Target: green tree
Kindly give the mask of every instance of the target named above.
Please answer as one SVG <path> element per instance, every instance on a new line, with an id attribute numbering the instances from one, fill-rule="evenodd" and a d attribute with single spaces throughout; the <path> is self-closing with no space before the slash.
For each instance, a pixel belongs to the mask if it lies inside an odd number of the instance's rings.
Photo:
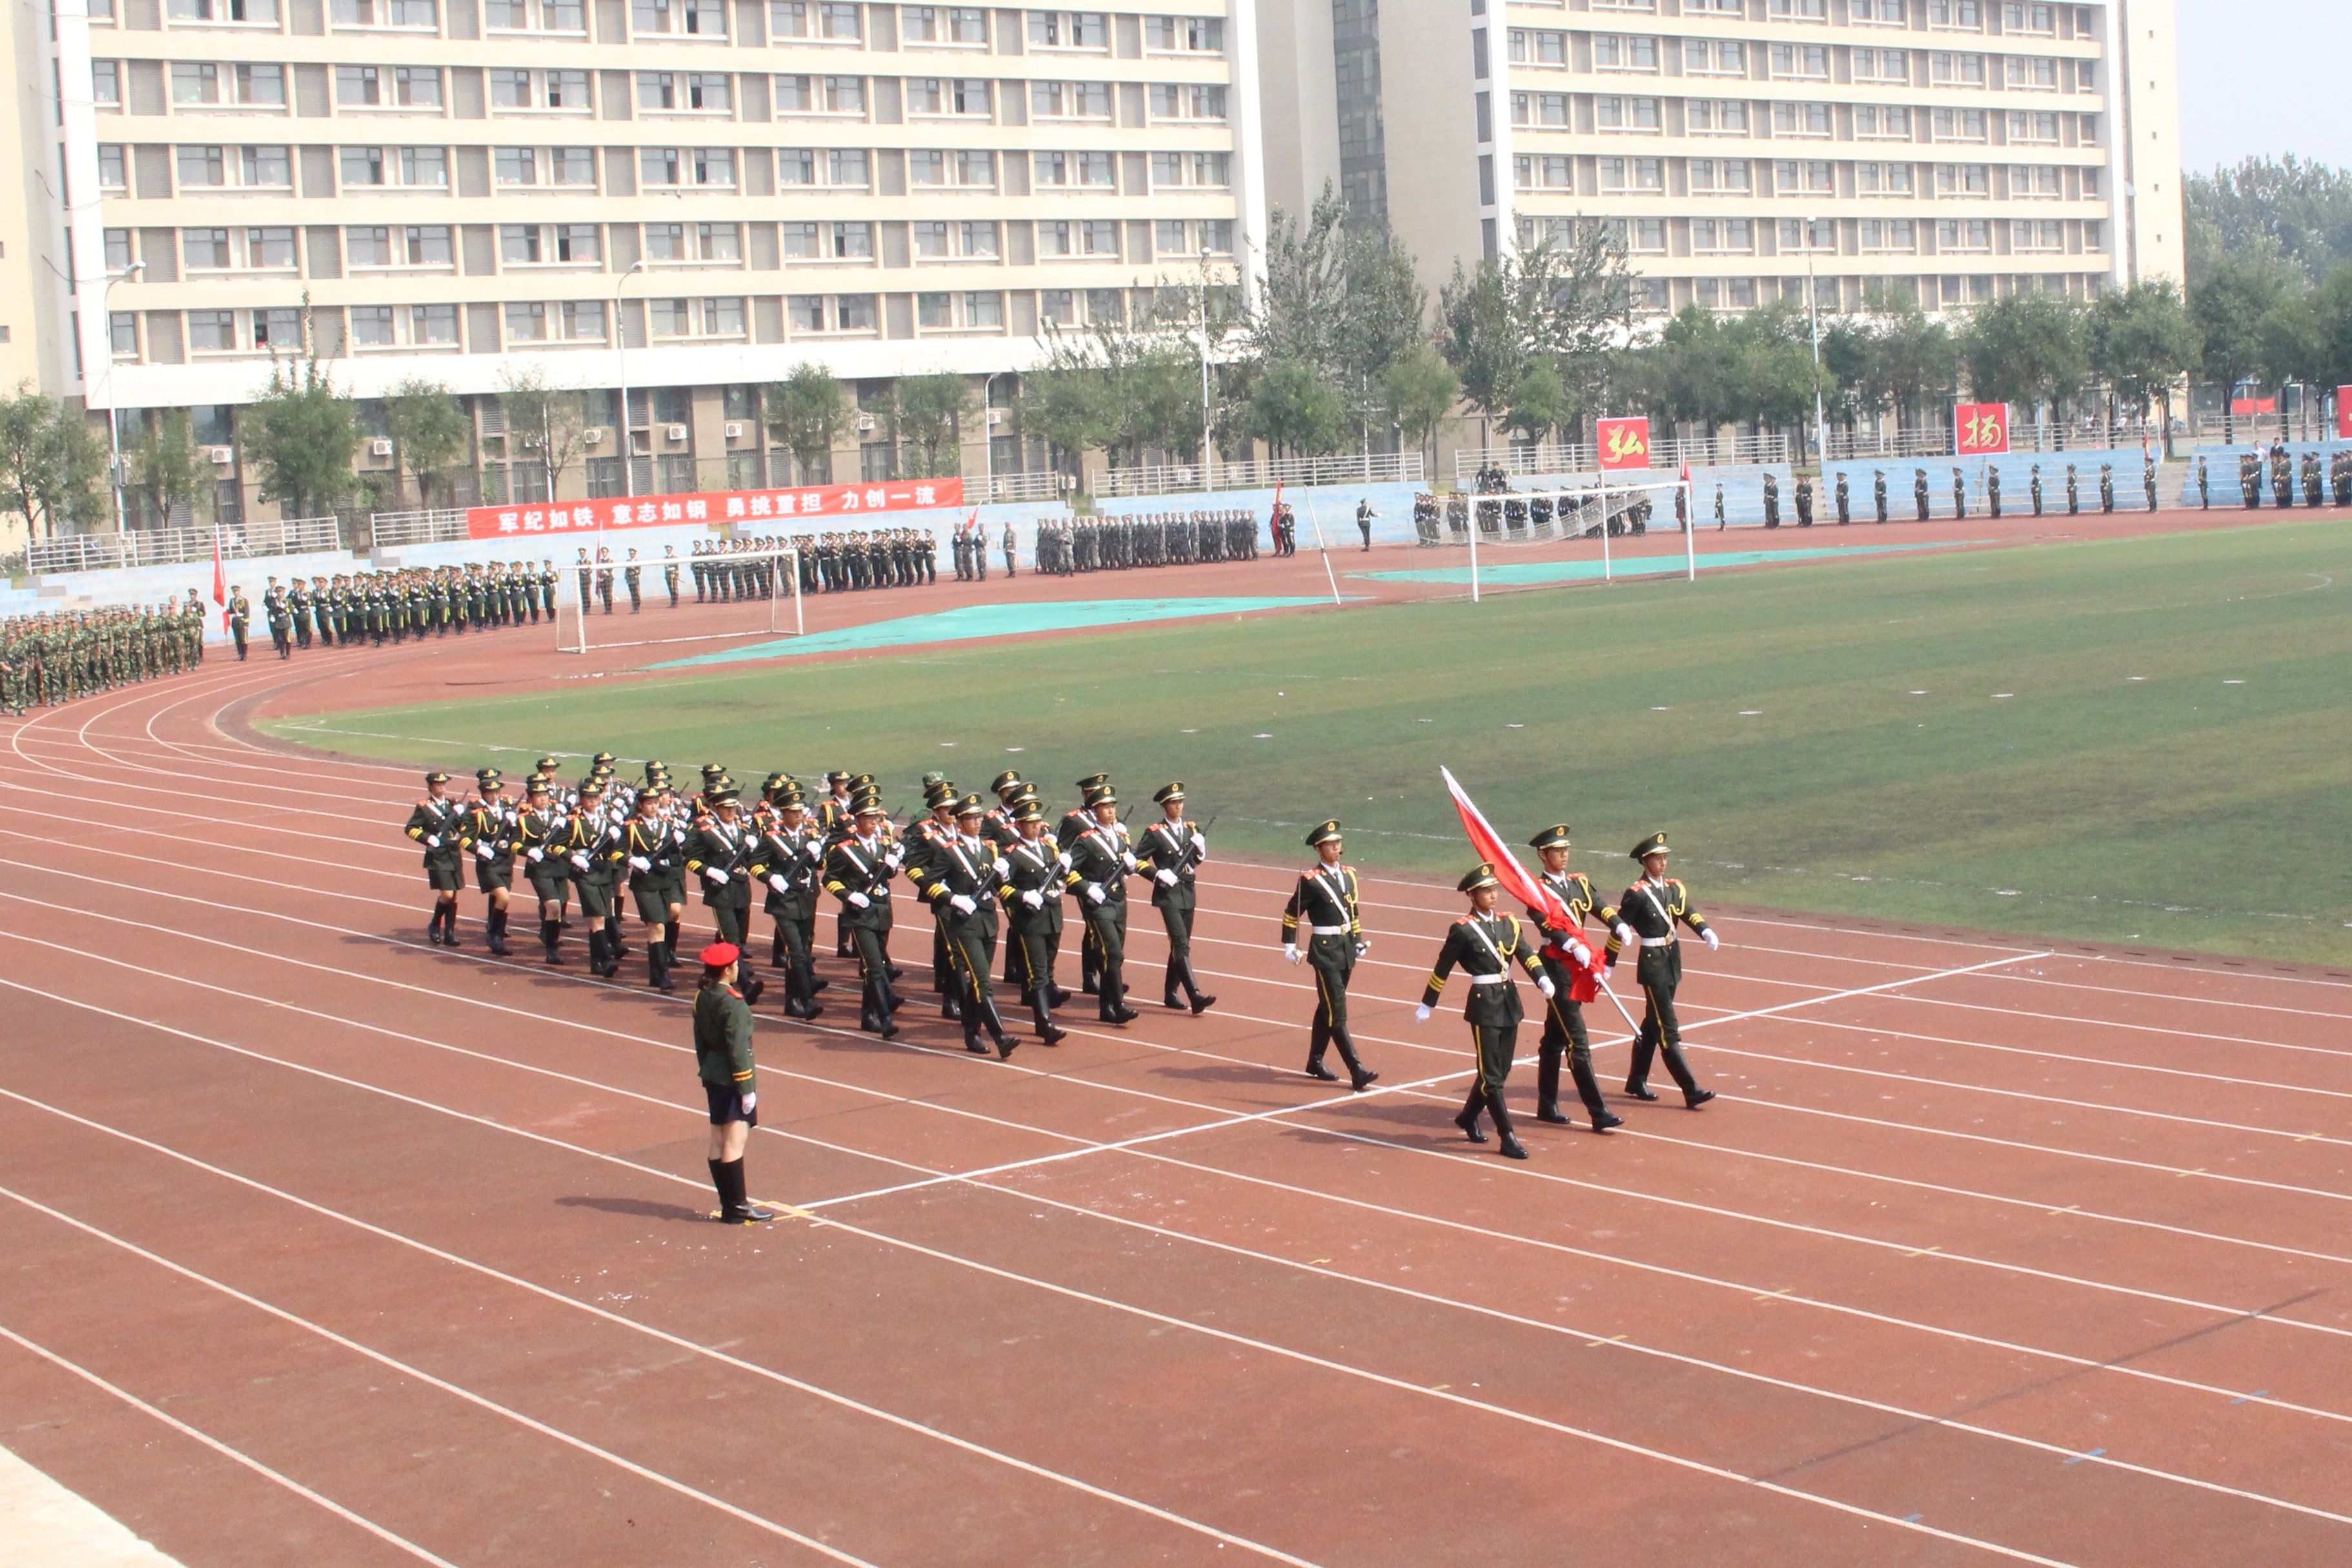
<path id="1" fill-rule="evenodd" d="M 1960 338 L 1960 351 L 1972 395 L 1982 401 L 2003 402 L 2031 409 L 2045 402 L 2061 406 L 2079 394 L 2090 374 L 2088 339 L 2081 306 L 2061 295 L 2020 292 L 1976 308 Z"/>
<path id="2" fill-rule="evenodd" d="M 1550 240 L 1465 268 L 1458 261 L 1439 299 L 1439 348 L 1460 378 L 1465 396 L 1481 413 L 1482 431 L 1511 407 L 1519 382 L 1539 357 L 1549 359 L 1574 407 L 1589 407 L 1606 383 L 1612 351 L 1630 321 L 1630 276 L 1622 245 L 1604 224 L 1588 223 L 1578 226 L 1565 241 Z"/>
<path id="3" fill-rule="evenodd" d="M 1384 380 L 1385 395 L 1402 436 L 1433 461 L 1430 450 L 1438 429 L 1462 396 L 1459 379 L 1432 344 L 1421 341 L 1391 364 Z"/>
<path id="4" fill-rule="evenodd" d="M 1089 449 L 1102 449 L 1116 467 L 1139 464 L 1148 450 L 1171 451 L 1188 462 L 1198 458 L 1201 444 L 1198 352 L 1180 325 L 1132 329 L 1122 323 L 1098 322 L 1082 331 L 1048 330 L 1045 363 L 1024 375 L 1023 424 L 1070 458 Z M 1229 417 L 1228 432 L 1240 426 Z"/>
<path id="5" fill-rule="evenodd" d="M 1573 416 L 1570 395 L 1554 360 L 1548 358 L 1537 360 L 1518 380 L 1508 411 L 1501 422 L 1505 430 L 1538 444 L 1555 433 Z"/>
<path id="6" fill-rule="evenodd" d="M 111 505 L 105 481 L 108 452 L 84 416 L 39 394 L 28 382 L 0 400 L 0 509 L 25 518 L 30 539 L 57 535 L 65 526 L 84 524 L 109 515 Z"/>
<path id="7" fill-rule="evenodd" d="M 2347 264 L 2333 270 L 2315 295 L 2314 307 L 2318 321 L 2318 349 L 2315 374 L 2333 397 L 2335 388 L 2352 384 L 2352 264 Z"/>
<path id="8" fill-rule="evenodd" d="M 2233 393 L 2236 387 L 2263 369 L 2265 362 L 2264 317 L 2294 290 L 2294 274 L 2271 256 L 2250 255 L 2224 257 L 2190 292 L 2188 309 L 2200 342 L 2199 365 L 2203 377 L 2219 387 L 2223 405 L 2225 440 L 2234 440 Z"/>
<path id="9" fill-rule="evenodd" d="M 890 412 L 892 435 L 904 445 L 908 478 L 947 477 L 961 473 L 960 423 L 977 402 L 968 378 L 950 372 L 899 378 L 896 384 Z"/>
<path id="10" fill-rule="evenodd" d="M 465 453 L 471 427 L 467 412 L 443 384 L 423 377 L 409 377 L 392 388 L 383 400 L 385 425 L 395 449 L 394 503 L 397 507 L 403 498 L 398 477 L 403 470 L 415 478 L 419 506 L 431 507 L 430 483 L 451 470 Z"/>
<path id="11" fill-rule="evenodd" d="M 167 526 L 174 511 L 184 507 L 194 515 L 210 490 L 210 467 L 198 452 L 194 442 L 191 415 L 184 407 L 163 411 L 145 425 L 130 455 L 131 479 L 162 526 Z"/>
<path id="12" fill-rule="evenodd" d="M 2352 258 L 2352 171 L 2299 160 L 2290 154 L 2283 159 L 2249 158 L 2233 166 L 2186 176 L 2184 196 L 2189 288 L 2192 295 L 2229 258 L 2280 260 L 2315 285 Z"/>
<path id="13" fill-rule="evenodd" d="M 2087 325 L 2090 369 L 2126 405 L 2144 415 L 2152 399 L 2161 405 L 2167 457 L 2171 455 L 2171 401 L 2173 385 L 2197 364 L 2200 348 L 2196 330 L 2177 287 L 2167 278 L 2135 283 L 2125 290 L 2105 294 L 2092 306 Z"/>
<path id="14" fill-rule="evenodd" d="M 1898 426 L 1931 423 L 1921 416 L 1927 403 L 1946 401 L 1957 384 L 1959 358 L 1958 342 L 1944 322 L 1930 319 L 1911 300 L 1880 300 L 1873 313 L 1868 367 L 1859 390 L 1864 402 L 1895 412 Z"/>
<path id="15" fill-rule="evenodd" d="M 1441 290 L 1439 314 L 1441 326 L 1440 351 L 1457 378 L 1465 399 L 1478 411 L 1482 425 L 1481 444 L 1491 444 L 1487 426 L 1507 411 L 1527 363 L 1527 352 L 1503 269 L 1493 260 L 1482 260 L 1475 270 L 1466 270 L 1457 258 L 1451 280 Z"/>
<path id="16" fill-rule="evenodd" d="M 510 368 L 501 376 L 499 398 L 509 440 L 541 469 L 546 499 L 555 499 L 563 475 L 583 451 L 591 424 L 588 395 L 578 390 L 551 387 L 542 368 L 536 366 L 520 370 Z"/>
<path id="17" fill-rule="evenodd" d="M 805 484 L 814 476 L 829 478 L 832 447 L 848 424 L 851 411 L 842 384 L 821 364 L 804 362 L 795 366 L 783 380 L 764 385 L 761 399 L 764 419 L 792 453 Z"/>
<path id="18" fill-rule="evenodd" d="M 1318 367 L 1299 359 L 1273 362 L 1256 377 L 1250 395 L 1253 429 L 1279 456 L 1319 457 L 1336 450 L 1347 424 L 1348 405 L 1345 397 Z"/>
<path id="19" fill-rule="evenodd" d="M 257 468 L 260 499 L 276 501 L 289 519 L 325 515 L 358 489 L 352 466 L 360 438 L 352 400 L 334 387 L 310 339 L 307 298 L 304 304 L 306 353 L 297 363 L 273 361 L 269 381 L 263 395 L 247 408 L 239 426 L 243 452 Z"/>

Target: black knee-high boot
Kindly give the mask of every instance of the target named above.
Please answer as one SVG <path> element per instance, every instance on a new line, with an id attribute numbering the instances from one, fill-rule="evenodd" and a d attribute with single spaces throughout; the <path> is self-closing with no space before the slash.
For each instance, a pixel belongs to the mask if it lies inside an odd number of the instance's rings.
<path id="1" fill-rule="evenodd" d="M 1349 1071 L 1352 1089 L 1359 1093 L 1378 1079 L 1378 1072 L 1364 1067 L 1357 1054 L 1349 1031 L 1344 1027 L 1334 1027 L 1329 1032 L 1331 1044 L 1335 1046 Z"/>
<path id="2" fill-rule="evenodd" d="M 780 926 L 772 935 L 769 966 L 772 968 L 784 968 L 787 962 L 786 947 L 782 931 Z"/>
<path id="3" fill-rule="evenodd" d="M 1310 1025 L 1310 1048 L 1305 1071 L 1307 1077 L 1324 1079 L 1337 1079 L 1322 1061 L 1330 1041 L 1330 1031 L 1318 1008 L 1318 1016 Z"/>
<path id="4" fill-rule="evenodd" d="M 600 927 L 592 927 L 587 937 L 589 951 L 589 963 L 592 974 L 601 977 L 607 973 L 606 962 L 607 947 L 604 932 Z"/>
<path id="5" fill-rule="evenodd" d="M 668 976 L 668 957 L 667 943 L 658 941 L 652 941 L 647 942 L 648 983 L 653 988 L 665 992 L 675 992 L 676 984 Z"/>
<path id="6" fill-rule="evenodd" d="M 1041 1042 L 1049 1047 L 1058 1045 L 1067 1033 L 1054 1025 L 1051 1015 L 1052 990 L 1049 983 L 1041 978 L 1030 989 L 1029 994 L 1035 1031 Z"/>
<path id="7" fill-rule="evenodd" d="M 1499 1092 L 1485 1097 L 1486 1109 L 1493 1120 L 1499 1141 L 1501 1153 L 1512 1159 L 1525 1159 L 1528 1156 L 1517 1139 L 1503 1099 Z"/>
<path id="8" fill-rule="evenodd" d="M 1482 1143 L 1487 1141 L 1486 1135 L 1479 1124 L 1479 1114 L 1486 1107 L 1486 1098 L 1482 1087 L 1474 1082 L 1462 1110 L 1454 1120 L 1455 1125 L 1463 1131 L 1470 1142 Z"/>
<path id="9" fill-rule="evenodd" d="M 458 908 L 454 900 L 441 906 L 443 930 L 442 942 L 443 945 L 453 948 L 460 946 L 457 931 Z"/>
<path id="10" fill-rule="evenodd" d="M 604 917 L 604 924 L 610 958 L 615 963 L 627 956 L 628 950 L 622 937 L 620 914 L 614 912 Z"/>
<path id="11" fill-rule="evenodd" d="M 509 953 L 504 939 L 509 919 L 509 910 L 494 909 L 489 913 L 488 922 L 488 943 L 489 950 L 494 955 L 506 956 Z"/>
<path id="12" fill-rule="evenodd" d="M 562 921 L 552 919 L 541 919 L 541 936 L 545 953 L 545 962 L 550 964 L 559 964 L 563 962 L 558 950 Z"/>
<path id="13" fill-rule="evenodd" d="M 730 1165 L 714 1159 L 706 1162 L 716 1193 L 718 1206 L 714 1217 L 724 1222 L 728 1214 L 731 1198 L 730 1178 Z"/>
<path id="14" fill-rule="evenodd" d="M 1196 1016 L 1215 1004 L 1216 998 L 1213 995 L 1203 994 L 1198 984 L 1188 957 L 1175 961 L 1185 991 L 1190 1000 L 1190 1010 Z"/>

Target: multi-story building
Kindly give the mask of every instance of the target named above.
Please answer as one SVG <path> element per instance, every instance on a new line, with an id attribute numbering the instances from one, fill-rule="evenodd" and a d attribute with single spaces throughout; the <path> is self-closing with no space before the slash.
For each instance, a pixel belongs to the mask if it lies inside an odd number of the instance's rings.
<path id="1" fill-rule="evenodd" d="M 1607 219 L 1625 239 L 1645 310 L 1744 309 L 1814 290 L 1822 310 L 1853 309 L 1881 292 L 1938 310 L 2029 289 L 2084 296 L 2143 279 L 2183 274 L 2171 0 L 2077 5 L 2025 0 L 1466 0 L 1459 6 L 1298 0 L 1300 21 L 1268 32 L 1268 79 L 1328 48 L 1338 87 L 1329 124 L 1282 128 L 1270 187 L 1288 205 L 1332 178 L 1360 201 L 1377 202 L 1435 282 L 1454 260 L 1533 243 L 1583 217 Z"/>
<path id="2" fill-rule="evenodd" d="M 621 493 L 614 389 L 626 385 L 635 489 L 807 481 L 763 441 L 749 390 L 808 360 L 867 390 L 910 373 L 1004 373 L 1035 363 L 1041 328 L 1134 318 L 1166 287 L 1242 284 L 1263 226 L 1264 191 L 1253 115 L 1255 31 L 1234 0 L 1180 0 L 1178 11 L 1017 10 L 839 0 L 88 0 L 90 16 L 57 18 L 54 79 L 66 83 L 53 213 L 80 278 L 56 280 L 54 310 L 78 350 L 57 389 L 101 408 L 191 407 L 223 470 L 225 508 L 251 500 L 236 475 L 232 415 L 310 335 L 342 389 L 370 399 L 416 378 L 471 397 L 493 436 L 499 389 L 519 375 L 605 394 L 581 481 L 590 494 Z M 1009 467 L 1028 457 L 1007 432 Z"/>

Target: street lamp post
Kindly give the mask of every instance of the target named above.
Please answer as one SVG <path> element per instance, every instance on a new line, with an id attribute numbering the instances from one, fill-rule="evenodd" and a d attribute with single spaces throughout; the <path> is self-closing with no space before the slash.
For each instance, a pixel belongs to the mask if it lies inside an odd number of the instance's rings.
<path id="1" fill-rule="evenodd" d="M 993 502 L 992 402 L 992 392 L 993 381 L 1007 372 L 1000 371 L 988 374 L 983 380 L 983 425 L 984 483 L 983 502 Z"/>
<path id="2" fill-rule="evenodd" d="M 1202 284 L 1199 320 L 1202 384 L 1202 460 L 1204 491 L 1213 489 L 1213 405 L 1211 390 L 1210 349 L 1208 324 L 1211 248 L 1204 243 L 1201 249 Z"/>
<path id="3" fill-rule="evenodd" d="M 1814 262 L 1815 220 L 1809 216 L 1806 220 L 1805 247 L 1808 268 L 1808 305 L 1814 373 L 1815 438 L 1821 467 L 1826 468 L 1826 434 L 1821 383 L 1821 356 L 1817 285 Z"/>
<path id="4" fill-rule="evenodd" d="M 615 436 L 621 449 L 625 498 L 634 497 L 634 459 L 625 366 L 626 335 L 622 296 L 628 279 L 645 269 L 645 261 L 640 258 L 624 272 L 615 286 L 614 321 L 613 327 L 617 353 L 619 393 Z"/>
<path id="5" fill-rule="evenodd" d="M 111 395 L 114 355 L 110 304 L 111 287 L 144 271 L 143 261 L 131 261 L 120 274 L 108 274 L 101 291 L 101 310 L 107 340 L 105 381 L 110 429 L 110 473 L 117 534 L 127 530 L 120 443 L 119 410 Z"/>

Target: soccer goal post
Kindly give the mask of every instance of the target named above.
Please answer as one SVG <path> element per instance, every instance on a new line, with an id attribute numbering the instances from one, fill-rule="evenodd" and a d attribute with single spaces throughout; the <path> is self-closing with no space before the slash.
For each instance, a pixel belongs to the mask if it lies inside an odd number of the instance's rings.
<path id="1" fill-rule="evenodd" d="M 1671 531 L 1677 527 L 1676 502 L 1680 502 L 1684 550 L 1677 569 L 1695 581 L 1696 565 L 1691 510 L 1695 503 L 1691 486 L 1676 478 L 1614 480 L 1603 478 L 1558 487 L 1452 496 L 1437 516 L 1419 525 L 1423 544 L 1466 550 L 1470 596 L 1475 602 L 1496 586 L 1538 586 L 1563 579 L 1538 563 L 1587 560 L 1597 553 L 1601 579 L 1613 582 L 1618 575 L 1662 575 L 1661 556 L 1644 552 L 1630 554 L 1614 541 Z"/>
<path id="2" fill-rule="evenodd" d="M 562 569 L 556 627 L 560 650 L 583 655 L 593 650 L 714 640 L 740 641 L 805 634 L 801 553 L 790 545 L 773 548 L 574 565 Z"/>

